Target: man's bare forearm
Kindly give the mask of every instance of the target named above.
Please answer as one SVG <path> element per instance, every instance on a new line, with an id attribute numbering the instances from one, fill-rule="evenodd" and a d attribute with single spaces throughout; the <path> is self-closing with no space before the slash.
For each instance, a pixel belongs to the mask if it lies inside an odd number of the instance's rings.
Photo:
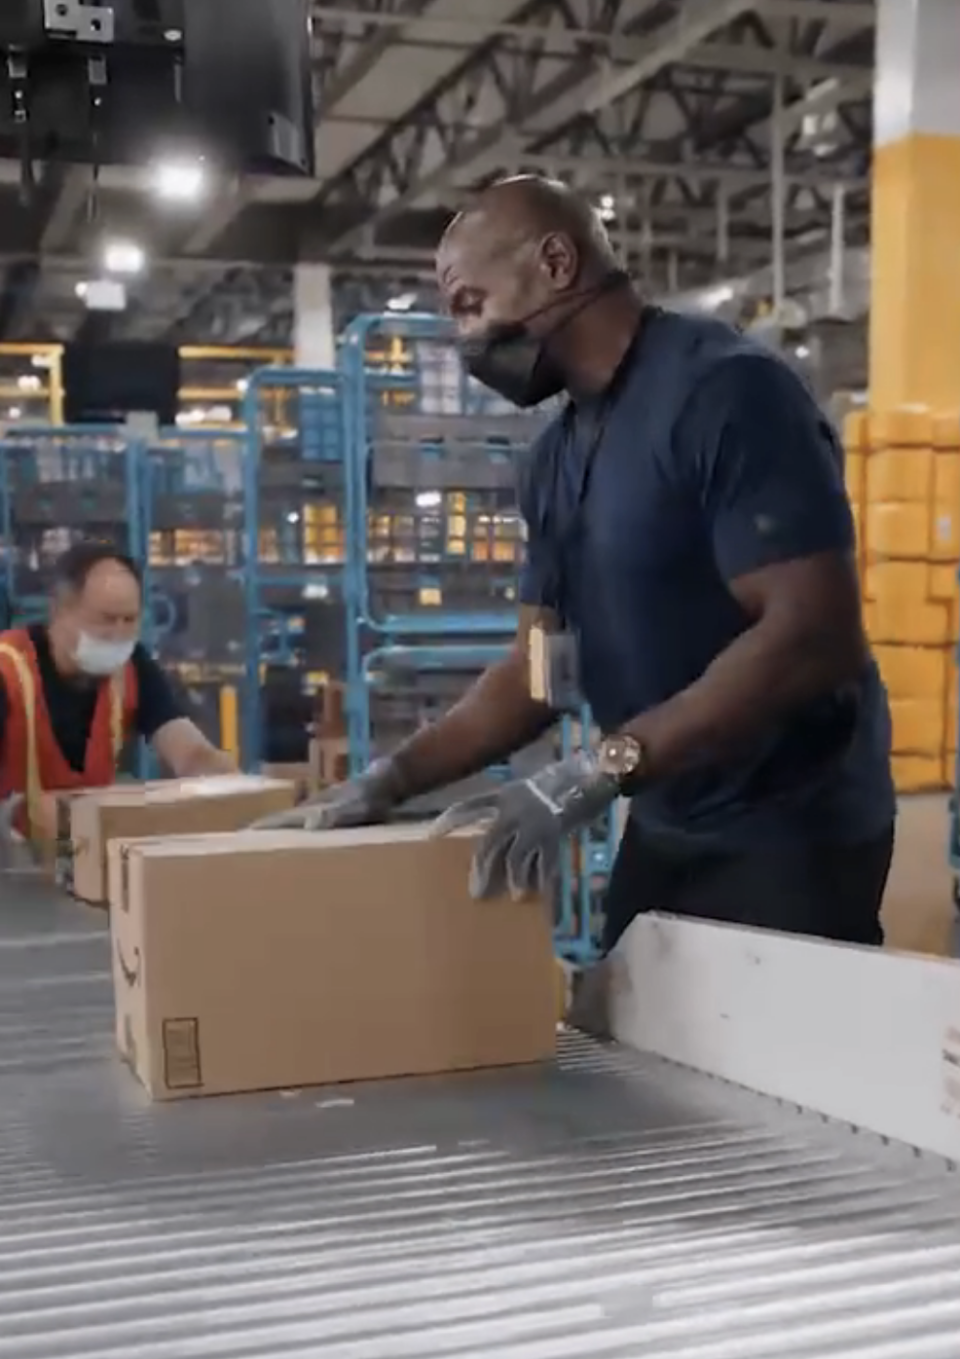
<path id="1" fill-rule="evenodd" d="M 537 702 L 530 696 L 526 658 L 519 649 L 489 668 L 447 714 L 406 741 L 393 756 L 403 798 L 407 798 L 433 791 L 474 775 L 534 741 L 554 724 L 555 716 L 547 706 Z"/>
<path id="2" fill-rule="evenodd" d="M 761 603 L 756 621 L 719 654 L 697 681 L 669 700 L 648 710 L 626 725 L 626 730 L 640 740 L 648 755 L 648 772 L 652 777 L 669 776 L 698 762 L 732 753 L 810 700 L 835 694 L 859 683 L 871 660 L 861 623 L 859 585 L 847 555 L 827 553 L 776 565 L 743 579 L 738 588 L 750 604 L 750 591 L 760 589 Z"/>

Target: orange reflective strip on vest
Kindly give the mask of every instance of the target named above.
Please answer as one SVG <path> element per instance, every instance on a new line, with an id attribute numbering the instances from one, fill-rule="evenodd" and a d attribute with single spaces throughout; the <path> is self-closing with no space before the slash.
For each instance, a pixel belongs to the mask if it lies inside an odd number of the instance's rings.
<path id="1" fill-rule="evenodd" d="M 33 838 L 35 828 L 40 824 L 40 801 L 43 792 L 39 768 L 39 755 L 36 728 L 36 697 L 33 673 L 28 662 L 18 649 L 5 643 L 0 643 L 0 655 L 11 661 L 20 687 L 27 733 L 26 754 L 26 768 L 25 807 L 29 836 Z"/>
<path id="2" fill-rule="evenodd" d="M 0 643 L 0 655 L 10 660 L 16 673 L 21 692 L 27 736 L 25 806 L 30 838 L 35 838 L 34 831 L 41 823 L 40 805 L 44 790 L 40 774 L 39 752 L 36 723 L 36 691 L 33 672 L 30 665 L 20 650 L 6 643 Z M 114 764 L 117 765 L 124 746 L 124 670 L 110 677 L 110 730 Z"/>
<path id="3" fill-rule="evenodd" d="M 125 739 L 124 708 L 126 667 L 112 675 L 110 682 L 110 697 L 111 701 L 110 718 L 111 741 L 115 770 L 118 765 L 123 750 Z"/>

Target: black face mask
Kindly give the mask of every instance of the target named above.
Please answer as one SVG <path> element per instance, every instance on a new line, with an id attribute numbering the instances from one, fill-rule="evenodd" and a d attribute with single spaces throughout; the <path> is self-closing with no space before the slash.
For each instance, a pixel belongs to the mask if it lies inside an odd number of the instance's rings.
<path id="1" fill-rule="evenodd" d="M 523 320 L 494 324 L 484 334 L 463 339 L 459 343 L 461 359 L 469 375 L 520 408 L 531 408 L 556 395 L 566 387 L 566 379 L 562 369 L 551 359 L 547 347 L 550 339 L 566 325 L 585 307 L 603 293 L 624 281 L 627 276 L 619 269 L 582 295 L 578 306 L 564 317 L 552 331 L 539 339 L 529 333 L 529 324 L 549 308 L 541 308 Z"/>
<path id="2" fill-rule="evenodd" d="M 548 356 L 544 340 L 533 337 L 528 331 L 526 321 L 494 325 L 484 335 L 467 338 L 460 342 L 461 359 L 469 375 L 519 408 L 533 407 L 563 391 L 565 382 L 564 375 Z"/>

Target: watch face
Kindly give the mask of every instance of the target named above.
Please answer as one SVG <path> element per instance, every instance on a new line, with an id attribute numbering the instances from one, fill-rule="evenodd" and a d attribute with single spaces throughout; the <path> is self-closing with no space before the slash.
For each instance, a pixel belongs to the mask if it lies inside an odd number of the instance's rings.
<path id="1" fill-rule="evenodd" d="M 638 743 L 627 737 L 613 737 L 604 742 L 601 752 L 601 758 L 606 771 L 618 777 L 624 777 L 635 773 L 642 763 L 642 753 Z"/>

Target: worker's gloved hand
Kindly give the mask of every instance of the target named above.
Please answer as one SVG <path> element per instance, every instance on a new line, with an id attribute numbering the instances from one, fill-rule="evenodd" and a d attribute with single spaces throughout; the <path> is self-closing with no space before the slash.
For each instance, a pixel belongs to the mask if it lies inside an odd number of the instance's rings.
<path id="1" fill-rule="evenodd" d="M 431 833 L 438 837 L 468 826 L 490 822 L 473 857 L 469 889 L 475 899 L 493 898 L 507 892 L 516 899 L 545 890 L 559 875 L 561 844 L 565 835 L 594 823 L 619 796 L 618 782 L 601 770 L 591 752 L 582 752 L 566 760 L 548 765 L 530 777 L 511 781 L 501 788 L 457 803 L 438 818 Z"/>
<path id="2" fill-rule="evenodd" d="M 300 829 L 314 831 L 381 824 L 404 799 L 402 781 L 392 761 L 382 760 L 374 763 L 359 776 L 328 788 L 292 809 L 272 815 L 255 822 L 251 830 Z"/>
<path id="3" fill-rule="evenodd" d="M 38 867 L 36 857 L 30 844 L 15 828 L 14 821 L 24 802 L 23 795 L 14 794 L 0 802 L 0 872 L 25 872 L 36 871 Z"/>

